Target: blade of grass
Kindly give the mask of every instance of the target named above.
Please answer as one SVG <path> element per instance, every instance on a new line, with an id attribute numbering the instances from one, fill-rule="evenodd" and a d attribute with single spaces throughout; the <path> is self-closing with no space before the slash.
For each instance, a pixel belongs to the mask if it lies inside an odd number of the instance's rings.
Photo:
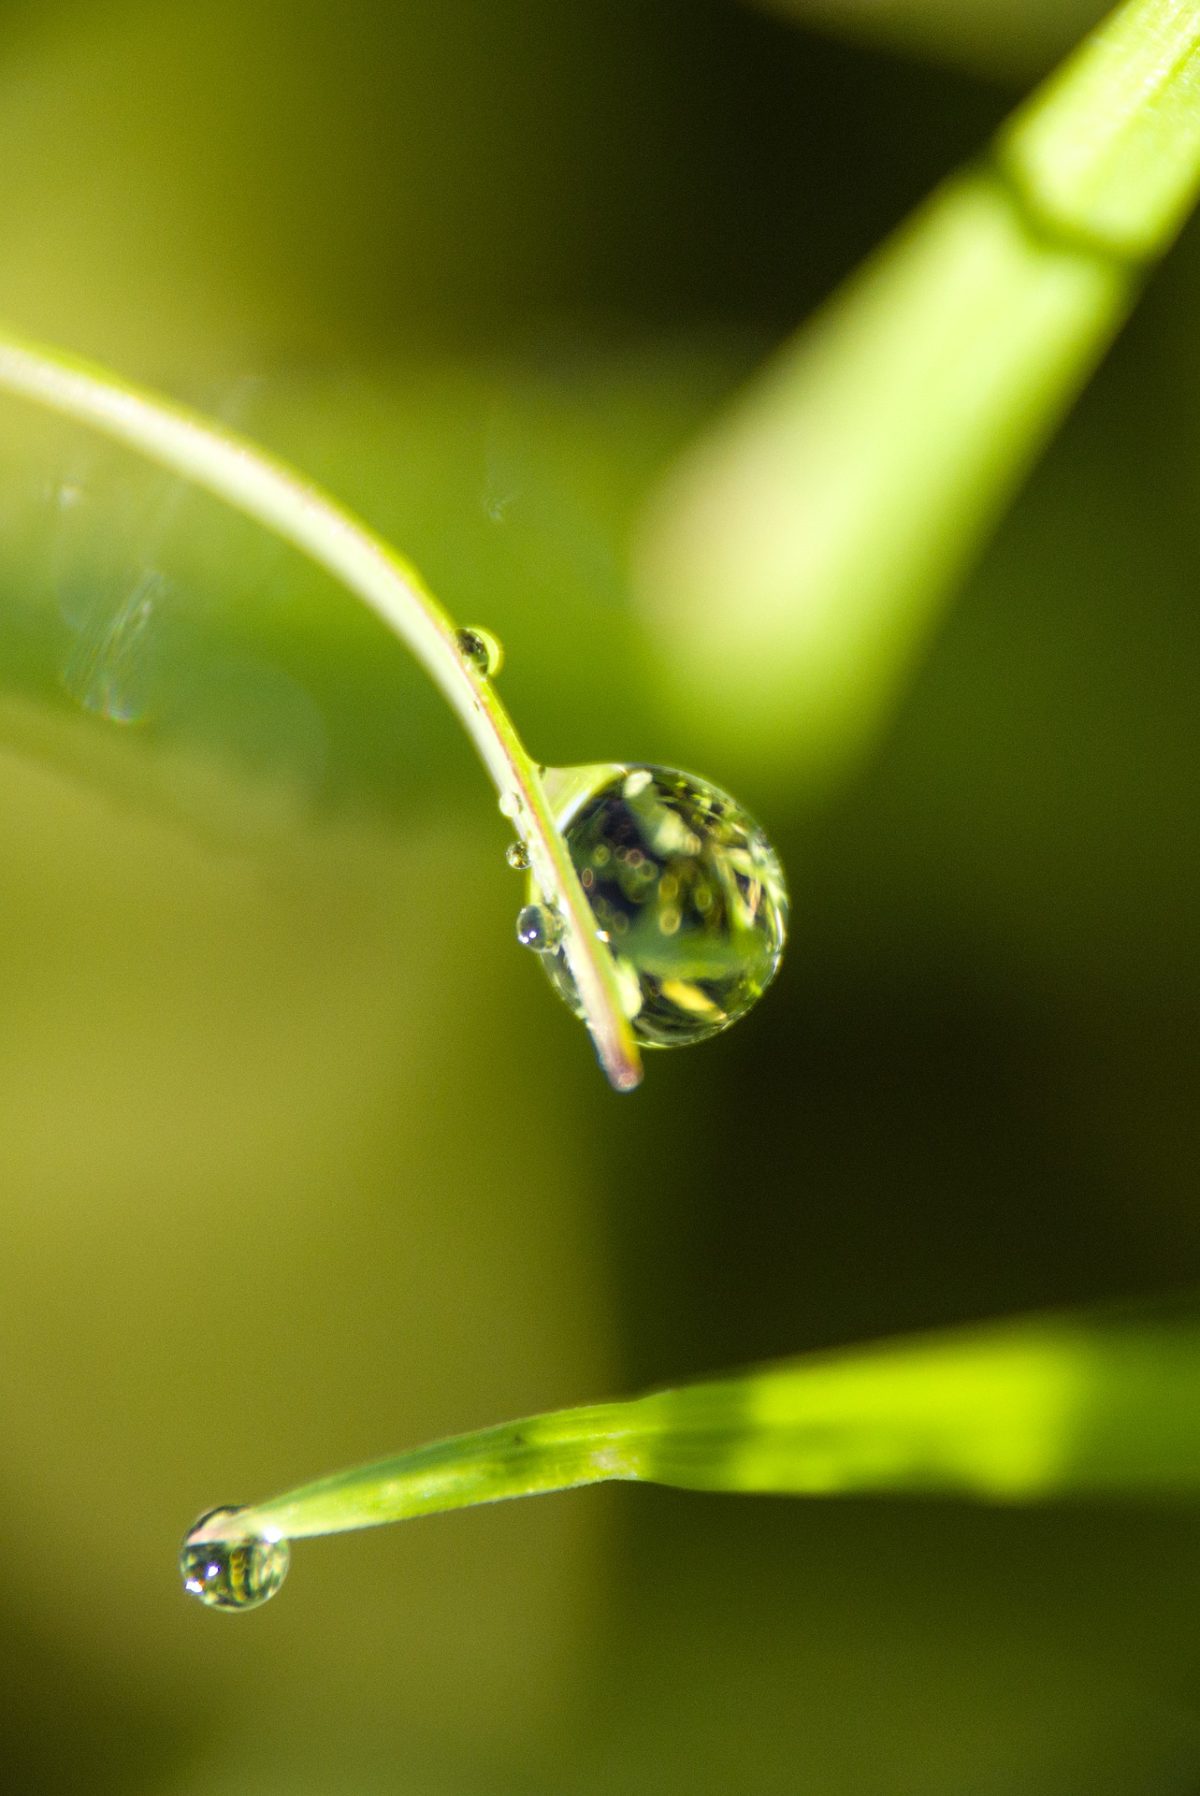
<path id="1" fill-rule="evenodd" d="M 564 946 L 600 1062 L 615 1089 L 631 1090 L 641 1081 L 640 1055 L 622 1005 L 612 956 L 598 938 L 593 915 L 543 789 L 541 771 L 528 754 L 491 681 L 460 648 L 457 629 L 414 571 L 387 543 L 319 487 L 226 426 L 210 421 L 59 349 L 29 341 L 0 326 L 0 388 L 92 426 L 216 495 L 294 545 L 356 594 L 408 646 L 459 716 L 527 847 L 540 888 L 561 916 Z"/>
<path id="2" fill-rule="evenodd" d="M 643 604 L 661 653 L 656 673 L 696 729 L 818 788 L 844 773 L 881 729 L 957 578 L 1125 317 L 1149 266 L 1172 242 L 1200 186 L 1200 7 L 1191 0 L 1127 0 L 1014 117 L 985 156 L 939 190 L 784 352 L 673 473 L 648 520 L 639 566 Z M 748 752 L 746 716 L 756 719 Z"/>
<path id="3" fill-rule="evenodd" d="M 1200 1498 L 1200 1317 L 1185 1315 L 1164 1318 L 1048 1317 L 893 1341 L 773 1366 L 626 1401 L 554 1412 L 424 1446 L 314 1482 L 231 1515 L 223 1510 L 191 1537 L 193 1545 L 225 1543 L 251 1535 L 290 1539 L 367 1527 L 442 1511 L 615 1479 L 659 1483 L 698 1490 L 819 1496 L 868 1492 L 924 1492 L 995 1501 L 1037 1501 L 1074 1494 L 1127 1498 Z"/>

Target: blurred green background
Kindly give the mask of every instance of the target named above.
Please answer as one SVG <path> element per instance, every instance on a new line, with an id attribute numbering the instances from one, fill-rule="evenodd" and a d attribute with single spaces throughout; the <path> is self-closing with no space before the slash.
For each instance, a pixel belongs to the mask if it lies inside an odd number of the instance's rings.
<path id="1" fill-rule="evenodd" d="M 662 473 L 754 367 L 941 176 L 971 154 L 1097 7 L 780 0 L 768 10 L 720 0 L 395 0 L 388 4 L 10 4 L 0 12 L 0 314 L 220 414 L 324 479 L 413 557 L 456 617 L 496 628 L 508 647 L 503 690 L 534 752 L 554 762 L 643 757 L 698 769 L 760 812 L 790 869 L 795 932 L 779 983 L 750 1020 L 700 1051 L 653 1057 L 635 1098 L 606 1090 L 581 1031 L 516 946 L 504 827 L 458 727 L 384 630 L 283 547 L 129 456 L 7 400 L 0 411 L 0 990 L 0 1788 L 185 1796 L 599 1796 L 600 1791 L 871 1796 L 1184 1796 L 1200 1787 L 1199 1536 L 1194 1513 L 706 1498 L 650 1489 L 596 1490 L 302 1546 L 283 1601 L 238 1622 L 189 1606 L 173 1575 L 177 1540 L 194 1515 L 420 1439 L 808 1348 L 1032 1307 L 1182 1289 L 1200 1282 L 1194 1043 L 1200 1003 L 1196 554 L 1200 548 L 1200 248 L 1187 235 L 942 626 L 870 759 L 818 806 L 764 731 L 663 706 L 671 671 L 632 597 L 631 544 Z"/>

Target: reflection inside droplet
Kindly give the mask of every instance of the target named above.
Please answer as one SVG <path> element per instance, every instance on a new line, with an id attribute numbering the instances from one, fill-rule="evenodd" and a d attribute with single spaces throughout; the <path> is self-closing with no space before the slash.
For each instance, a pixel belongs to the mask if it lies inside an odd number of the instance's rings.
<path id="1" fill-rule="evenodd" d="M 778 971 L 786 934 L 788 897 L 779 859 L 760 826 L 729 795 L 696 776 L 660 767 L 614 765 L 554 771 L 546 786 L 555 796 L 556 816 L 600 930 L 611 946 L 623 1003 L 636 1036 L 646 1045 L 673 1046 L 699 1041 L 727 1027 L 754 1004 Z M 542 959 L 554 986 L 579 1015 L 583 1011 L 561 944 Z M 542 903 L 534 880 L 530 880 L 531 910 Z"/>
<path id="2" fill-rule="evenodd" d="M 544 954 L 552 952 L 559 942 L 561 935 L 561 923 L 556 913 L 551 907 L 538 903 L 531 903 L 522 908 L 518 915 L 516 930 L 518 942 L 523 946 Z"/>
<path id="3" fill-rule="evenodd" d="M 238 1506 L 223 1506 L 203 1514 L 186 1536 L 180 1552 L 180 1571 L 185 1590 L 208 1607 L 229 1610 L 246 1610 L 262 1605 L 277 1593 L 285 1578 L 291 1561 L 288 1541 L 254 1534 L 217 1540 L 198 1539 L 216 1518 L 235 1518 L 241 1511 Z"/>
<path id="4" fill-rule="evenodd" d="M 456 645 L 461 656 L 472 664 L 483 678 L 492 678 L 498 674 L 503 664 L 503 648 L 498 638 L 491 632 L 478 626 L 456 630 Z"/>

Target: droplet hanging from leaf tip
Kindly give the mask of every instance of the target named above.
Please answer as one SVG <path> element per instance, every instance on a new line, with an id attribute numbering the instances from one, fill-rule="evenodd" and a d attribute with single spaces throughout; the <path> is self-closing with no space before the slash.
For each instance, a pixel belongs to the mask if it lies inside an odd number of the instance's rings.
<path id="1" fill-rule="evenodd" d="M 779 859 L 761 827 L 730 796 L 695 776 L 670 769 L 637 765 L 602 765 L 553 771 L 546 785 L 556 800 L 555 814 L 597 925 L 597 933 L 613 955 L 622 1006 L 638 1041 L 655 1046 L 687 1045 L 723 1030 L 750 1009 L 777 973 L 786 935 L 788 896 Z M 556 989 L 578 1015 L 583 1012 L 563 944 L 529 943 L 542 951 L 543 964 Z M 524 918 L 542 907 L 543 896 L 532 879 Z"/>
<path id="2" fill-rule="evenodd" d="M 204 1513 L 186 1536 L 181 1549 L 179 1563 L 184 1589 L 207 1607 L 235 1611 L 256 1608 L 277 1594 L 289 1570 L 290 1552 L 288 1541 L 254 1533 L 214 1540 L 206 1537 L 209 1526 L 217 1517 L 235 1518 L 240 1512 L 238 1506 L 224 1506 Z"/>

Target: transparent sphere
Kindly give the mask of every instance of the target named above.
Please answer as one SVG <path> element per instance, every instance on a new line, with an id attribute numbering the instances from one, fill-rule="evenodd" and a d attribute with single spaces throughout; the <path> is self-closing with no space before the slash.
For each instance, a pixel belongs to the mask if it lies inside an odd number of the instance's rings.
<path id="1" fill-rule="evenodd" d="M 635 1035 L 647 1046 L 677 1046 L 699 1041 L 726 1028 L 754 1004 L 778 970 L 786 933 L 788 898 L 780 862 L 761 828 L 730 796 L 693 775 L 659 767 L 624 766 L 561 772 L 558 783 L 568 791 L 572 774 L 582 775 L 558 820 L 598 925 L 615 959 L 623 1001 Z M 560 945 L 540 955 L 550 978 L 568 1004 L 580 1015 L 578 995 Z M 531 881 L 530 902 L 544 902 Z"/>
<path id="2" fill-rule="evenodd" d="M 456 645 L 461 656 L 472 664 L 483 678 L 493 678 L 499 673 L 504 661 L 503 646 L 494 634 L 480 626 L 458 629 L 455 634 Z"/>
<path id="3" fill-rule="evenodd" d="M 251 1535 L 222 1542 L 195 1541 L 194 1537 L 217 1517 L 237 1517 L 238 1507 L 213 1509 L 199 1518 L 185 1539 L 180 1553 L 180 1570 L 185 1590 L 207 1606 L 230 1610 L 247 1610 L 261 1605 L 277 1593 L 287 1574 L 291 1558 L 288 1542 Z"/>
<path id="4" fill-rule="evenodd" d="M 517 939 L 521 945 L 541 953 L 553 952 L 561 936 L 561 926 L 557 915 L 551 908 L 536 903 L 525 905 L 518 914 L 516 926 Z"/>

